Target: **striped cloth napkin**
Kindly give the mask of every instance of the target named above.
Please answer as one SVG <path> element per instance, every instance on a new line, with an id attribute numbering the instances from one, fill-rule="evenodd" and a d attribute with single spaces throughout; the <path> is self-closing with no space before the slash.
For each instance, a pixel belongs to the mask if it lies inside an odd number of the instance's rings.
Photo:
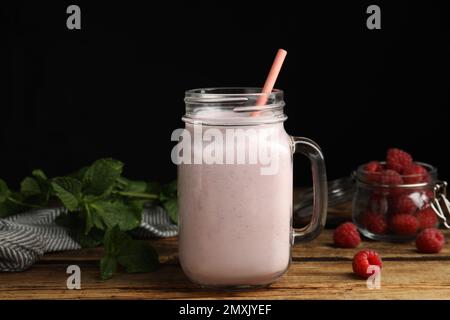
<path id="1" fill-rule="evenodd" d="M 55 219 L 60 215 L 65 212 L 65 208 L 49 208 L 23 213 L 0 220 L 0 271 L 12 272 L 25 270 L 35 263 L 45 253 L 50 252 L 81 249 L 81 247 L 77 242 L 73 240 L 69 234 L 67 229 L 56 224 Z M 176 236 L 178 232 L 177 226 L 173 224 L 164 209 L 158 206 L 145 206 L 140 227 L 136 230 L 135 235 L 140 238 L 165 237 L 169 237 Z"/>

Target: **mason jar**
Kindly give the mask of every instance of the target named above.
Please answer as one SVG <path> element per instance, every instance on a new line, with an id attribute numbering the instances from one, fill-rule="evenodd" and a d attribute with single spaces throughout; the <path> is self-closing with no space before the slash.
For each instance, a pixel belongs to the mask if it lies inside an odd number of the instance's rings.
<path id="1" fill-rule="evenodd" d="M 284 122 L 287 118 L 283 111 L 284 103 L 282 90 L 275 90 L 269 94 L 261 93 L 261 88 L 208 88 L 188 90 L 185 96 L 186 112 L 182 119 L 187 127 L 178 133 L 179 142 L 172 156 L 178 167 L 179 235 L 179 259 L 183 270 L 189 279 L 196 283 L 206 287 L 234 289 L 268 285 L 282 276 L 288 269 L 291 259 L 291 245 L 315 238 L 320 232 L 325 223 L 327 204 L 327 184 L 325 166 L 322 151 L 314 142 L 306 138 L 289 136 L 284 129 Z M 315 201 L 312 219 L 308 226 L 299 230 L 292 227 L 293 183 L 293 154 L 296 152 L 306 155 L 311 160 Z"/>
<path id="2" fill-rule="evenodd" d="M 437 169 L 431 165 L 425 163 L 415 162 L 427 170 L 423 173 L 411 175 L 400 175 L 402 183 L 394 184 L 383 182 L 381 176 L 384 172 L 365 172 L 366 165 L 362 165 L 353 173 L 356 180 L 356 189 L 353 200 L 353 207 L 352 214 L 353 220 L 362 234 L 370 239 L 386 241 L 409 241 L 414 239 L 421 230 L 438 226 L 439 222 L 438 216 L 432 206 L 432 202 L 435 197 L 435 188 L 438 182 L 438 176 Z"/>

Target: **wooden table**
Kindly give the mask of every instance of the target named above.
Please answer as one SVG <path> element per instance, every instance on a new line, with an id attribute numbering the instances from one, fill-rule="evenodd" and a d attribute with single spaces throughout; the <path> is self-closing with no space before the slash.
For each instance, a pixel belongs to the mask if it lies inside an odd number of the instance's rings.
<path id="1" fill-rule="evenodd" d="M 162 265 L 158 271 L 145 274 L 116 274 L 113 279 L 106 281 L 99 280 L 98 261 L 102 252 L 101 248 L 49 254 L 28 271 L 19 273 L 0 273 L 0 299 L 185 299 L 450 299 L 450 248 L 449 244 L 440 254 L 429 255 L 416 253 L 414 243 L 396 244 L 364 241 L 359 248 L 372 248 L 379 252 L 384 262 L 380 289 L 368 289 L 364 280 L 357 279 L 351 272 L 351 258 L 358 249 L 339 249 L 332 246 L 332 230 L 325 230 L 320 237 L 310 243 L 295 247 L 291 267 L 285 276 L 268 288 L 242 292 L 221 292 L 202 289 L 190 283 L 183 273 L 177 259 L 177 238 L 155 240 L 150 242 L 159 250 Z M 82 271 L 81 290 L 66 290 L 66 267 L 72 264 L 80 265 Z M 447 241 L 450 233 L 446 232 Z"/>

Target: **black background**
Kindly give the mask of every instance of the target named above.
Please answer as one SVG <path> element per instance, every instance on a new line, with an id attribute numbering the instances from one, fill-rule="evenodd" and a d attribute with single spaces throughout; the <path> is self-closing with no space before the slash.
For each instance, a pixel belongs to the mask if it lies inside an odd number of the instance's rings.
<path id="1" fill-rule="evenodd" d="M 324 150 L 330 179 L 346 175 L 360 163 L 374 159 L 383 159 L 387 147 L 396 146 L 408 150 L 419 160 L 435 164 L 439 169 L 441 178 L 450 178 L 450 163 L 448 123 L 450 60 L 450 17 L 442 2 L 420 1 L 341 1 L 239 2 L 179 3 L 168 1 L 156 5 L 153 1 L 139 2 L 53 2 L 34 1 L 5 5 L 2 12 L 3 34 L 1 76 L 7 80 L 1 91 L 0 177 L 17 186 L 20 179 L 34 168 L 42 168 L 50 175 L 65 174 L 100 157 L 111 156 L 126 162 L 126 176 L 164 182 L 176 177 L 176 168 L 170 161 L 171 131 L 184 125 L 180 119 L 184 111 L 184 91 L 189 88 L 224 86 L 261 86 L 277 49 L 283 46 L 289 53 L 276 86 L 284 90 L 287 104 L 285 111 L 289 117 L 285 127 L 290 134 L 306 136 L 316 140 Z M 368 30 L 366 9 L 371 3 L 381 6 L 382 30 Z M 70 3 L 81 6 L 81 30 L 68 30 L 66 8 Z M 307 160 L 301 160 L 302 167 L 295 172 L 295 185 L 308 184 Z"/>

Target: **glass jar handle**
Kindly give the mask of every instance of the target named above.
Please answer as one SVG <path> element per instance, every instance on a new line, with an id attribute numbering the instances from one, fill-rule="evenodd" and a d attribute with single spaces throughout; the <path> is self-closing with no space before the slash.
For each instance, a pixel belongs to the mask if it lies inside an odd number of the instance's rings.
<path id="1" fill-rule="evenodd" d="M 311 164 L 313 184 L 313 212 L 311 220 L 309 224 L 302 228 L 293 228 L 293 242 L 298 243 L 312 240 L 320 234 L 326 222 L 327 210 L 327 198 L 328 194 L 327 189 L 327 181 L 325 164 L 323 155 L 321 149 L 313 140 L 302 137 L 295 137 L 291 136 L 293 147 L 293 153 L 300 153 L 306 156 L 310 160 Z"/>

